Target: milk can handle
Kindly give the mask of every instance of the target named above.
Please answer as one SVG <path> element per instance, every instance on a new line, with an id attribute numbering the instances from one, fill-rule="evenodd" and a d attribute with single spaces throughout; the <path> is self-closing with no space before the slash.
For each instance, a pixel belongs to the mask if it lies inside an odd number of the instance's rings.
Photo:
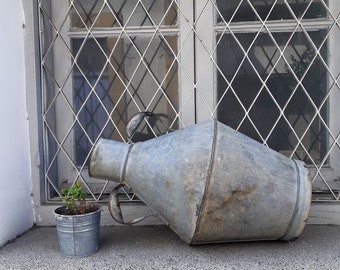
<path id="1" fill-rule="evenodd" d="M 123 183 L 122 183 L 120 184 L 119 184 L 114 188 L 110 194 L 108 204 L 108 208 L 111 215 L 113 219 L 117 222 L 121 224 L 130 225 L 135 224 L 142 221 L 143 220 L 147 217 L 152 216 L 156 216 L 154 215 L 148 215 L 133 219 L 133 220 L 126 222 L 124 220 L 122 213 L 118 196 L 118 193 L 119 189 L 127 185 Z"/>

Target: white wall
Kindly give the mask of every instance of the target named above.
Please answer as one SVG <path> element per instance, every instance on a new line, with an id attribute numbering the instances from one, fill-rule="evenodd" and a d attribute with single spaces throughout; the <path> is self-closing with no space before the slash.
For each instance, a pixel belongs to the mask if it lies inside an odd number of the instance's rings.
<path id="1" fill-rule="evenodd" d="M 31 193 L 32 188 L 30 168 L 30 163 L 28 121 L 26 103 L 25 69 L 24 46 L 24 14 L 21 0 L 12 0 L 10 1 L 2 1 L 0 12 L 0 128 L 0 234 L 0 246 L 32 227 L 34 223 L 33 211 Z"/>

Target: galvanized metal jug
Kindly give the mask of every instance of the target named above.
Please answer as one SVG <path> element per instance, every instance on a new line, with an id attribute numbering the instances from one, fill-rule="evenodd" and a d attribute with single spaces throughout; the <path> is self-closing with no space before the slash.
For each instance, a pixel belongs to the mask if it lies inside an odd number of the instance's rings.
<path id="1" fill-rule="evenodd" d="M 301 234 L 308 216 L 311 202 L 311 184 L 308 178 L 308 173 L 303 162 L 290 159 L 280 154 L 215 120 L 210 120 L 146 141 L 130 145 L 110 140 L 100 139 L 93 150 L 90 161 L 90 176 L 125 183 L 177 233 L 186 243 L 193 244 L 258 240 L 293 240 Z M 114 207 L 119 210 L 118 203 Z"/>

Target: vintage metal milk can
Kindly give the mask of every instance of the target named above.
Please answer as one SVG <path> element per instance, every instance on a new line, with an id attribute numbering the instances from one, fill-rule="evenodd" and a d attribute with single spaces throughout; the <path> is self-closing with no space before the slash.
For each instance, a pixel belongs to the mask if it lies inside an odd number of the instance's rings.
<path id="1" fill-rule="evenodd" d="M 134 144 L 128 144 L 104 139 L 100 139 L 93 150 L 90 161 L 90 176 L 125 183 L 188 244 L 193 244 L 258 240 L 293 240 L 301 234 L 310 210 L 311 196 L 311 184 L 308 178 L 308 172 L 303 162 L 290 159 L 268 148 L 248 137 L 213 119 L 147 141 Z"/>

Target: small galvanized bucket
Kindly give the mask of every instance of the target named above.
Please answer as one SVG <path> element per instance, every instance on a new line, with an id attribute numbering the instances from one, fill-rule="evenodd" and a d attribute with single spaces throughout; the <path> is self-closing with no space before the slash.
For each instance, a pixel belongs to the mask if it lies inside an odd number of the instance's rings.
<path id="1" fill-rule="evenodd" d="M 100 218 L 102 209 L 100 206 L 98 210 L 93 212 L 81 215 L 65 215 L 65 206 L 55 209 L 54 213 L 56 218 L 56 222 L 59 242 L 60 250 L 61 254 L 66 257 L 82 257 L 90 255 L 94 253 L 98 250 L 99 245 L 100 225 Z"/>

